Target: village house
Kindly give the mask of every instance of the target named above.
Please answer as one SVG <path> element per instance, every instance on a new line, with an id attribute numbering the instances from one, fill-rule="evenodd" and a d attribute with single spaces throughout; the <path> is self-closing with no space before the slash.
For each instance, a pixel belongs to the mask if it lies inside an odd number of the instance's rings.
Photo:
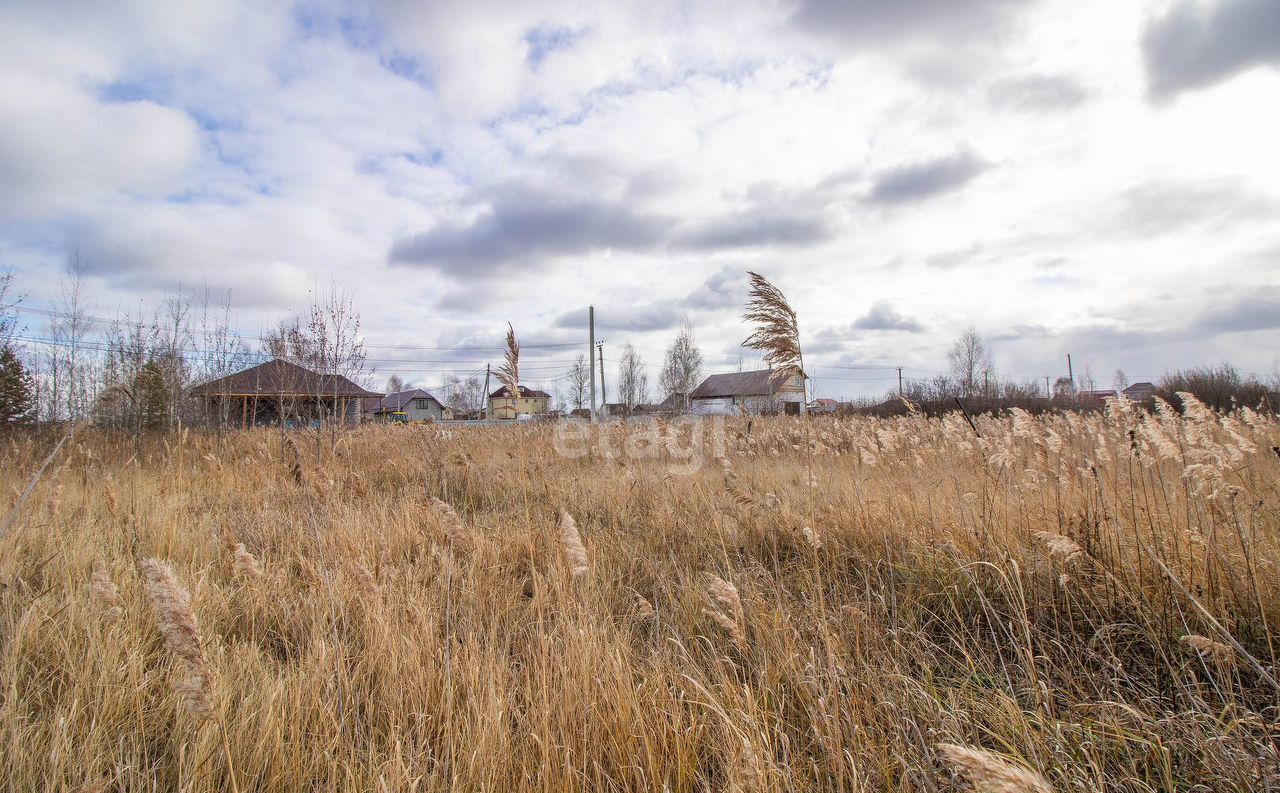
<path id="1" fill-rule="evenodd" d="M 732 415 L 744 410 L 751 415 L 773 414 L 800 415 L 805 412 L 805 390 L 802 376 L 798 375 L 780 379 L 772 369 L 709 375 L 690 395 L 691 409 L 693 413 L 708 415 Z"/>
<path id="2" fill-rule="evenodd" d="M 337 420 L 351 425 L 360 422 L 363 400 L 383 396 L 376 392 L 368 391 L 344 376 L 335 374 L 322 374 L 290 362 L 274 359 L 245 370 L 192 387 L 188 392 L 191 397 L 204 400 L 210 416 L 222 415 L 226 422 L 244 427 L 284 423 L 288 425 Z"/>
<path id="3" fill-rule="evenodd" d="M 452 417 L 452 411 L 433 395 L 423 389 L 411 389 L 389 394 L 383 397 L 365 399 L 364 404 L 365 413 L 372 418 L 386 418 L 392 415 L 403 414 L 406 421 L 442 421 Z"/>
<path id="4" fill-rule="evenodd" d="M 549 413 L 551 397 L 549 393 L 519 385 L 519 398 L 513 397 L 508 386 L 503 386 L 489 395 L 489 410 L 488 417 L 492 419 L 513 420 L 525 416 L 538 416 Z"/>
<path id="5" fill-rule="evenodd" d="M 1147 381 L 1142 381 L 1131 384 L 1121 392 L 1128 400 L 1136 402 L 1145 402 L 1153 399 L 1157 389 L 1154 383 Z"/>
<path id="6" fill-rule="evenodd" d="M 1082 390 L 1076 393 L 1076 398 L 1078 401 L 1086 404 L 1091 403 L 1104 404 L 1107 399 L 1114 399 L 1116 396 L 1116 391 L 1112 389 L 1093 389 L 1091 390 Z"/>
<path id="7" fill-rule="evenodd" d="M 813 399 L 808 405 L 808 408 L 811 413 L 833 413 L 837 412 L 839 404 L 836 399 L 826 398 Z"/>

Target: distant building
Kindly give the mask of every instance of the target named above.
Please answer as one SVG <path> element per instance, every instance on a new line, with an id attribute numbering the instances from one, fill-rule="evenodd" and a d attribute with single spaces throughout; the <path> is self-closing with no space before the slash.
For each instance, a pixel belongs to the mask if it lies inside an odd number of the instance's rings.
<path id="1" fill-rule="evenodd" d="M 805 392 L 803 380 L 800 375 L 779 379 L 773 370 L 767 369 L 743 372 L 714 374 L 706 378 L 689 396 L 693 413 L 715 415 L 731 415 L 743 410 L 752 415 L 771 414 L 800 415 L 805 412 Z"/>
<path id="2" fill-rule="evenodd" d="M 1096 402 L 1101 403 L 1108 399 L 1113 399 L 1117 396 L 1117 392 L 1112 389 L 1099 389 L 1095 390 L 1082 390 L 1077 392 L 1076 397 L 1080 402 Z"/>
<path id="3" fill-rule="evenodd" d="M 1135 402 L 1144 402 L 1153 399 L 1156 394 L 1157 387 L 1154 383 L 1147 381 L 1143 381 L 1134 383 L 1125 388 L 1122 393 L 1128 399 Z"/>
<path id="4" fill-rule="evenodd" d="M 689 395 L 683 392 L 673 392 L 667 396 L 664 400 L 656 405 L 652 406 L 654 412 L 673 414 L 684 413 L 689 407 Z"/>
<path id="5" fill-rule="evenodd" d="M 629 407 L 622 403 L 605 403 L 604 408 L 605 415 L 612 417 L 649 416 L 660 414 L 679 412 L 678 408 L 669 409 L 663 406 L 668 402 L 662 403 L 642 403 Z"/>
<path id="6" fill-rule="evenodd" d="M 825 398 L 821 398 L 810 401 L 808 405 L 809 411 L 813 413 L 834 413 L 838 410 L 839 404 L 836 399 Z"/>
<path id="7" fill-rule="evenodd" d="M 364 399 L 364 411 L 370 418 L 381 418 L 393 413 L 403 413 L 409 421 L 440 421 L 451 417 L 452 411 L 430 393 L 421 389 L 413 389 L 394 393 L 378 398 Z"/>
<path id="8" fill-rule="evenodd" d="M 197 385 L 188 390 L 189 396 L 206 401 L 212 415 L 222 414 L 229 423 L 246 426 L 303 423 L 337 418 L 344 423 L 357 423 L 361 418 L 363 399 L 381 397 L 379 393 L 366 390 L 344 376 L 333 374 L 322 374 L 286 361 L 274 359 L 267 362 L 233 374 Z"/>
<path id="9" fill-rule="evenodd" d="M 520 396 L 517 400 L 506 385 L 489 395 L 489 418 L 496 419 L 514 420 L 522 416 L 535 416 L 547 414 L 550 409 L 551 395 L 545 392 L 519 385 Z"/>

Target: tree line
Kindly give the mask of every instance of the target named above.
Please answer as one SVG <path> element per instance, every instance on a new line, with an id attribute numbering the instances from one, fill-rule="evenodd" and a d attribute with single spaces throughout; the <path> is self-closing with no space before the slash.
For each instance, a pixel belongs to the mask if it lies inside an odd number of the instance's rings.
<path id="1" fill-rule="evenodd" d="M 98 308 L 87 290 L 88 266 L 77 253 L 69 257 L 52 310 L 35 312 L 49 317 L 42 327 L 27 336 L 21 321 L 26 296 L 16 293 L 13 272 L 0 272 L 0 424 L 53 423 L 91 419 L 100 424 L 136 431 L 170 428 L 182 423 L 231 423 L 226 402 L 212 403 L 188 397 L 189 386 L 223 377 L 275 357 L 318 371 L 359 379 L 364 371 L 365 355 L 360 314 L 351 298 L 334 284 L 314 297 L 300 316 L 289 318 L 262 336 L 255 350 L 234 328 L 230 290 L 214 296 L 207 288 L 182 290 L 161 300 L 154 310 L 119 311 L 112 319 L 96 316 Z"/>
<path id="2" fill-rule="evenodd" d="M 313 371 L 344 376 L 359 383 L 369 375 L 360 313 L 352 298 L 335 284 L 313 296 L 306 308 L 263 334 L 255 349 L 233 328 L 231 292 L 214 295 L 207 289 L 189 289 L 164 298 L 153 311 L 122 311 L 110 320 L 94 316 L 98 308 L 87 290 L 88 267 L 76 252 L 68 260 L 53 307 L 39 337 L 24 336 L 19 314 L 25 298 L 15 291 L 13 273 L 0 270 L 0 426 L 85 419 L 138 432 L 195 423 L 229 424 L 228 403 L 193 400 L 186 395 L 190 385 L 217 379 L 273 358 L 296 363 Z M 947 372 L 928 379 L 907 379 L 880 400 L 865 400 L 854 408 L 883 412 L 904 409 L 906 403 L 934 413 L 952 409 L 957 399 L 976 412 L 1018 406 L 1034 411 L 1056 406 L 1078 406 L 1076 381 L 1060 376 L 1047 395 L 1039 383 L 1000 377 L 987 342 L 971 327 L 950 346 Z M 1156 395 L 1177 406 L 1176 392 L 1189 391 L 1216 410 L 1242 405 L 1274 408 L 1274 393 L 1280 386 L 1280 366 L 1269 383 L 1225 363 L 1170 372 L 1157 381 Z M 703 377 L 703 360 L 690 319 L 685 315 L 665 351 L 656 381 L 657 399 L 673 398 L 682 409 Z M 597 383 L 602 395 L 628 415 L 655 398 L 647 364 L 634 344 L 626 344 L 608 383 Z M 580 352 L 566 374 L 554 380 L 557 406 L 566 410 L 588 410 L 594 361 Z M 475 415 L 484 410 L 488 396 L 480 376 L 450 377 L 444 385 L 445 403 L 459 415 Z M 396 374 L 386 381 L 389 393 L 413 388 Z M 1119 370 L 1114 381 L 1119 390 L 1128 382 Z M 1092 386 L 1092 376 L 1086 371 L 1082 381 Z"/>

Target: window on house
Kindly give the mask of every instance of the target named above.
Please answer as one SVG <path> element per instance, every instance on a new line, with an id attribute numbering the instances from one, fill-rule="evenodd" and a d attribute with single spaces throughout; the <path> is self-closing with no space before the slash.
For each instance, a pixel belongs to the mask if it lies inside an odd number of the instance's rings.
<path id="1" fill-rule="evenodd" d="M 428 409 L 429 405 L 429 400 L 424 398 L 414 399 L 415 408 L 420 410 L 424 410 Z"/>

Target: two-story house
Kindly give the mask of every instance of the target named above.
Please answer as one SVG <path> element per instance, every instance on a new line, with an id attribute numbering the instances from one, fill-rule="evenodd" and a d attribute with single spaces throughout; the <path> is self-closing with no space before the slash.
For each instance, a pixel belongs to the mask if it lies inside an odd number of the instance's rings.
<path id="1" fill-rule="evenodd" d="M 496 419 L 514 420 L 524 416 L 536 416 L 548 414 L 550 410 L 551 395 L 540 390 L 519 386 L 519 398 L 514 397 L 507 386 L 503 386 L 489 396 L 489 418 Z"/>

